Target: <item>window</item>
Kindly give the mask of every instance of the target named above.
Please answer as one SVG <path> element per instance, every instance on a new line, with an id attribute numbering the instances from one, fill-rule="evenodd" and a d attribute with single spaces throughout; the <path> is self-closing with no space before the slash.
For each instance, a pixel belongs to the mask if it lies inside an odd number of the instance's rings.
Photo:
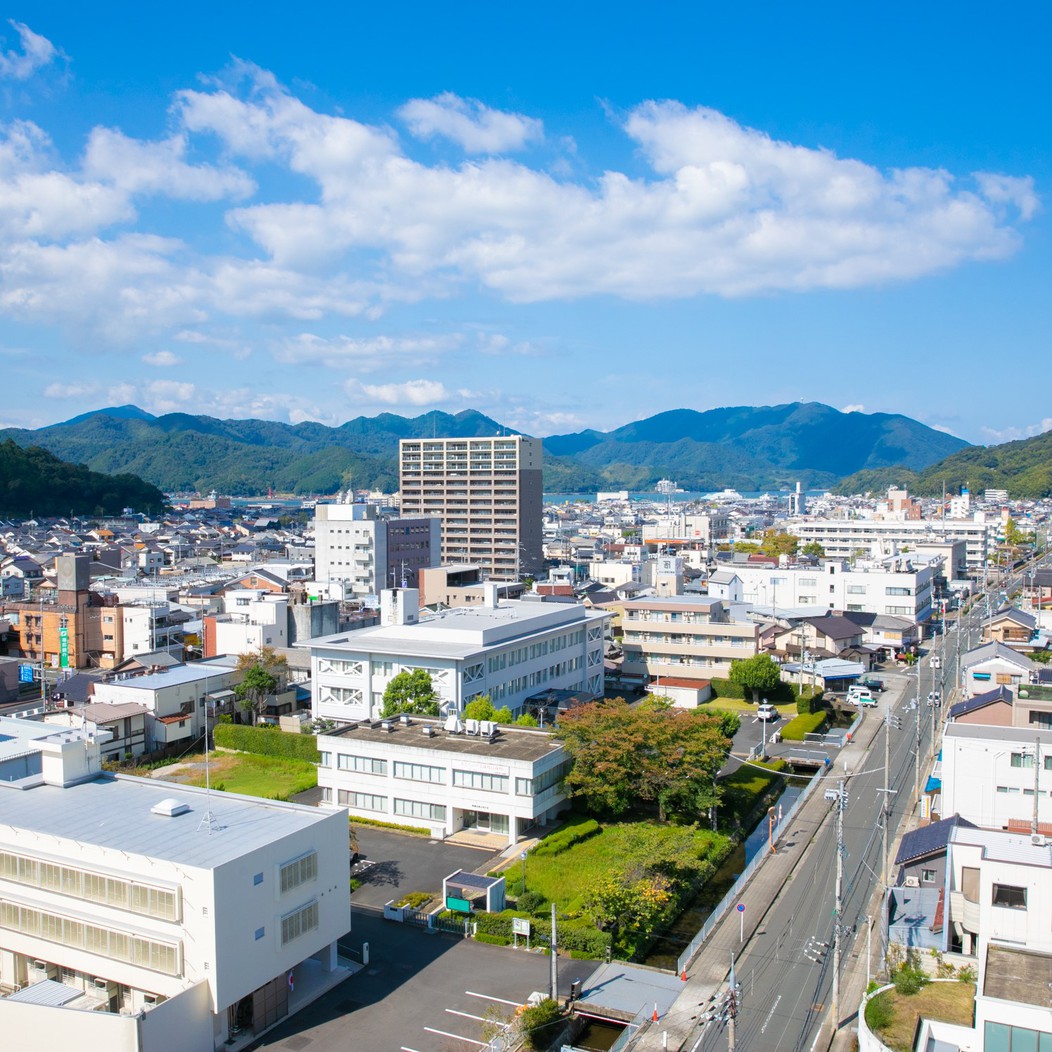
<path id="1" fill-rule="evenodd" d="M 446 806 L 416 801 L 394 798 L 394 813 L 404 816 L 444 822 L 446 818 Z"/>
<path id="2" fill-rule="evenodd" d="M 913 594 L 913 589 L 906 587 L 885 587 L 885 594 L 889 596 L 907 596 Z"/>
<path id="3" fill-rule="evenodd" d="M 1018 909 L 1026 909 L 1026 901 L 1027 895 L 1026 888 L 1011 885 L 993 884 L 992 905 L 997 906 Z"/>
<path id="4" fill-rule="evenodd" d="M 848 594 L 861 595 L 865 595 L 867 590 L 865 585 L 853 584 L 849 584 L 846 590 Z"/>
<path id="5" fill-rule="evenodd" d="M 261 927 L 256 929 L 254 935 L 254 939 L 257 941 L 263 938 L 265 934 L 265 927 Z"/>
<path id="6" fill-rule="evenodd" d="M 445 778 L 445 768 L 436 766 L 399 761 L 395 761 L 393 773 L 395 778 L 437 783 L 443 782 Z"/>
<path id="7" fill-rule="evenodd" d="M 933 869 L 923 868 L 921 874 L 921 879 L 922 883 L 934 884 L 937 878 L 937 872 Z"/>
<path id="8" fill-rule="evenodd" d="M 328 751 L 321 751 L 319 754 L 319 766 L 328 767 L 332 767 L 332 753 Z"/>
<path id="9" fill-rule="evenodd" d="M 373 775 L 386 776 L 387 772 L 387 761 L 370 757 L 344 754 L 338 754 L 337 759 L 339 769 L 359 772 Z"/>
<path id="10" fill-rule="evenodd" d="M 1032 770 L 1035 764 L 1035 758 L 1032 754 L 1022 753 L 1012 753 L 1010 762 L 1011 767 Z"/>
<path id="11" fill-rule="evenodd" d="M 339 790 L 339 803 L 345 806 L 352 807 L 359 810 L 363 810 L 383 812 L 387 812 L 387 796 L 343 790 Z"/>
<path id="12" fill-rule="evenodd" d="M 319 925 L 318 906 L 317 902 L 312 902 L 282 917 L 281 922 L 281 944 L 285 945 L 304 934 L 308 933 L 317 929 Z"/>
<path id="13" fill-rule="evenodd" d="M 312 851 L 279 867 L 279 882 L 280 892 L 283 894 L 303 884 L 316 879 L 317 875 L 317 851 Z"/>
<path id="14" fill-rule="evenodd" d="M 1031 711 L 1029 714 L 1029 721 L 1030 725 L 1043 729 L 1052 729 L 1052 712 L 1037 712 Z M 1046 757 L 1046 770 L 1048 761 L 1051 757 Z"/>
<path id="15" fill-rule="evenodd" d="M 453 769 L 453 785 L 469 788 L 500 792 L 507 792 L 509 781 L 507 776 L 487 774 Z"/>
<path id="16" fill-rule="evenodd" d="M 253 877 L 253 885 L 258 886 L 262 884 L 264 878 L 262 873 L 256 873 Z"/>

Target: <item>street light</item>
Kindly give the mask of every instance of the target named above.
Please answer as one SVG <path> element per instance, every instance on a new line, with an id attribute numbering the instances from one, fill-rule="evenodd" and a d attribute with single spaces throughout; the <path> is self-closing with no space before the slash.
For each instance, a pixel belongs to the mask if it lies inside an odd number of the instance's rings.
<path id="1" fill-rule="evenodd" d="M 522 888 L 524 894 L 526 891 L 526 863 L 527 853 L 524 849 L 520 854 L 520 857 L 522 865 Z"/>

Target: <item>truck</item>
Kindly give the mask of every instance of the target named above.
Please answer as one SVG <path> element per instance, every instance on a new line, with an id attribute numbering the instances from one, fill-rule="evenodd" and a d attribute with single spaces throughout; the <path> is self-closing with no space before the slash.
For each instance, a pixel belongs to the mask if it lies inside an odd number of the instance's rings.
<path id="1" fill-rule="evenodd" d="M 885 684 L 878 676 L 868 675 L 860 678 L 859 685 L 877 693 L 885 691 Z"/>

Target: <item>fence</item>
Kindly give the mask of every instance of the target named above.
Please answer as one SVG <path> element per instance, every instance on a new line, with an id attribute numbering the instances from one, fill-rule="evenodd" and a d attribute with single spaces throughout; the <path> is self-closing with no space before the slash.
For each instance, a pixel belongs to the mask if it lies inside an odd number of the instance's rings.
<path id="1" fill-rule="evenodd" d="M 740 896 L 745 887 L 758 868 L 768 856 L 767 852 L 759 850 L 720 902 L 715 906 L 702 927 L 679 957 L 677 963 L 677 974 L 686 969 L 705 941 L 732 905 Z M 811 778 L 801 794 L 775 826 L 773 834 L 775 841 L 794 819 L 798 811 L 808 799 L 824 775 L 824 771 L 820 769 Z"/>

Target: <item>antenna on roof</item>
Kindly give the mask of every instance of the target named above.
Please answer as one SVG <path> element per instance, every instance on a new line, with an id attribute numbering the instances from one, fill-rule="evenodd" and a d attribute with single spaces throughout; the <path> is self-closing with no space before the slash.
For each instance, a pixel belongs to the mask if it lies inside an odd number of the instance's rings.
<path id="1" fill-rule="evenodd" d="M 203 827 L 207 827 L 208 835 L 219 831 L 220 827 L 218 821 L 211 808 L 210 767 L 209 739 L 209 728 L 208 717 L 210 708 L 214 709 L 214 703 L 210 703 L 206 696 L 204 731 L 206 789 L 206 810 L 198 827 L 198 832 Z"/>

